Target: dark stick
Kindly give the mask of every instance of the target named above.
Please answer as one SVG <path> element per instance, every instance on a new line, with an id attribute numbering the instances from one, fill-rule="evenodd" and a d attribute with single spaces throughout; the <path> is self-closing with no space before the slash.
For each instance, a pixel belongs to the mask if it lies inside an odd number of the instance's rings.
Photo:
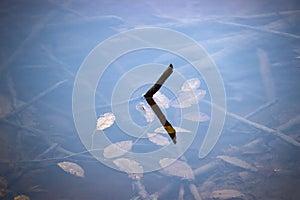
<path id="1" fill-rule="evenodd" d="M 152 98 L 155 93 L 160 89 L 163 84 L 171 74 L 173 71 L 173 66 L 171 63 L 169 66 L 159 78 L 156 82 L 147 92 L 144 96 L 147 102 L 150 106 L 160 121 L 164 128 L 167 132 L 171 138 L 174 144 L 176 144 L 176 132 L 175 130 L 170 123 L 169 123 L 164 115 L 160 109 L 157 105 L 153 98 Z"/>
<path id="2" fill-rule="evenodd" d="M 176 131 L 172 126 L 167 120 L 166 118 L 160 109 L 157 105 L 155 101 L 150 97 L 151 98 L 146 98 L 147 103 L 148 103 L 160 121 L 164 128 L 167 132 L 171 138 L 174 144 L 176 144 Z"/>
<path id="3" fill-rule="evenodd" d="M 147 92 L 144 96 L 146 98 L 153 97 L 153 96 L 161 87 L 166 80 L 171 74 L 173 71 L 173 66 L 171 63 L 169 66 L 160 77 L 157 81 Z"/>
<path id="4" fill-rule="evenodd" d="M 173 66 L 171 63 L 169 66 L 160 77 L 157 81 L 147 92 L 144 96 L 147 102 L 150 106 L 160 121 L 164 128 L 167 132 L 171 138 L 174 144 L 176 144 L 176 132 L 174 128 L 172 126 L 167 120 L 166 118 L 152 97 L 161 87 L 166 80 L 171 74 L 173 71 Z"/>

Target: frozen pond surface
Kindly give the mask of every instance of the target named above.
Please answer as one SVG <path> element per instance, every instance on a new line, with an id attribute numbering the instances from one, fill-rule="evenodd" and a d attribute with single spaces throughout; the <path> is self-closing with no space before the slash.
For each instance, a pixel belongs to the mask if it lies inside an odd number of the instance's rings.
<path id="1" fill-rule="evenodd" d="M 120 2 L 102 1 L 4 1 L 0 3 L 1 26 L 0 81 L 0 192 L 0 199 L 11 199 L 23 194 L 32 199 L 198 199 L 299 199 L 300 171 L 300 109 L 299 105 L 300 49 L 300 5 L 297 0 L 277 1 L 256 1 L 243 2 L 231 0 L 215 2 L 197 1 L 133 2 L 125 0 Z M 93 141 L 88 141 L 92 149 L 99 147 L 99 131 L 103 131 L 113 144 L 94 151 L 117 169 L 108 168 L 87 152 L 77 132 L 72 116 L 72 94 L 75 77 L 84 59 L 100 42 L 123 31 L 146 26 L 168 28 L 186 34 L 201 45 L 214 62 L 222 77 L 226 93 L 227 113 L 222 135 L 213 149 L 204 159 L 199 159 L 199 150 L 211 120 L 211 94 L 205 79 L 185 59 L 161 50 L 147 49 L 130 52 L 113 61 L 104 73 L 95 92 L 95 114 L 99 120 L 93 120 L 95 131 L 88 134 Z M 159 158 L 156 164 L 161 170 L 145 173 L 146 167 L 128 152 L 141 153 L 153 152 L 170 145 L 174 145 L 148 104 L 142 96 L 159 77 L 153 77 L 153 82 L 142 85 L 130 94 L 128 124 L 135 123 L 144 130 L 140 135 L 128 135 L 118 126 L 120 116 L 113 113 L 110 102 L 115 86 L 122 77 L 137 66 L 156 62 L 166 67 L 172 62 L 175 71 L 187 81 L 174 92 L 167 89 L 168 81 L 153 98 L 177 132 L 178 150 L 181 143 L 192 134 L 197 134 L 191 145 L 179 159 L 173 159 L 171 155 Z M 198 131 L 192 131 L 181 122 L 199 123 Z M 152 75 L 146 74 L 130 80 L 132 84 Z"/>

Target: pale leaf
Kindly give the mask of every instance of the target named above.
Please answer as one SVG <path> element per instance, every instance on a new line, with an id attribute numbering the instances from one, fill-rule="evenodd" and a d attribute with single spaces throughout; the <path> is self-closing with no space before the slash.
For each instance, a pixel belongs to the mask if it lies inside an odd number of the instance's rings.
<path id="1" fill-rule="evenodd" d="M 176 159 L 168 158 L 164 158 L 159 161 L 160 166 L 162 167 L 164 172 L 168 175 L 172 176 L 176 176 L 180 177 L 184 179 L 194 180 L 195 178 L 192 168 L 185 162 Z"/>
<path id="2" fill-rule="evenodd" d="M 147 135 L 150 141 L 157 145 L 161 146 L 165 146 L 170 144 L 170 142 L 168 138 L 159 134 L 148 133 Z"/>
<path id="3" fill-rule="evenodd" d="M 201 83 L 199 79 L 195 78 L 191 78 L 193 79 L 190 79 L 184 82 L 181 88 L 182 91 L 187 91 L 195 89 L 199 87 Z"/>
<path id="4" fill-rule="evenodd" d="M 97 125 L 96 130 L 103 130 L 111 126 L 112 126 L 113 122 L 114 124 L 115 118 L 115 117 L 113 113 L 109 112 L 110 113 L 106 113 L 100 116 L 97 121 Z"/>
<path id="5" fill-rule="evenodd" d="M 127 140 L 129 141 L 123 141 L 114 143 L 105 148 L 103 154 L 105 158 L 111 158 L 118 157 L 125 154 L 126 153 L 131 150 L 132 146 L 133 145 L 131 140 Z"/>
<path id="6" fill-rule="evenodd" d="M 143 167 L 137 162 L 136 161 L 125 158 L 119 158 L 113 161 L 113 162 L 120 170 L 125 172 L 129 174 L 142 174 L 143 172 Z"/>
<path id="7" fill-rule="evenodd" d="M 170 104 L 172 107 L 179 108 L 185 108 L 189 107 L 194 104 L 196 104 L 200 101 L 199 100 L 203 99 L 206 94 L 206 91 L 204 90 L 191 90 L 189 91 L 181 91 L 177 94 L 177 98 L 174 100 L 170 102 Z"/>
<path id="8" fill-rule="evenodd" d="M 66 172 L 79 177 L 84 177 L 84 171 L 78 164 L 70 162 L 60 162 L 56 164 L 58 165 L 58 166 Z"/>
<path id="9" fill-rule="evenodd" d="M 145 118 L 147 122 L 152 122 L 154 119 L 154 114 L 152 110 L 149 105 L 142 103 L 144 102 L 139 102 L 136 106 L 136 108 Z"/>
<path id="10" fill-rule="evenodd" d="M 153 98 L 157 105 L 161 108 L 161 107 L 164 108 L 169 108 L 170 101 L 167 96 L 166 96 L 162 93 L 159 91 L 157 91 L 153 96 Z"/>
<path id="11" fill-rule="evenodd" d="M 216 190 L 212 192 L 211 197 L 213 199 L 227 200 L 232 199 L 240 199 L 246 196 L 241 192 L 236 190 L 228 189 L 226 190 Z"/>
<path id="12" fill-rule="evenodd" d="M 206 114 L 202 112 L 190 112 L 185 114 L 184 113 L 183 118 L 191 121 L 202 122 L 209 121 L 210 119 L 210 117 Z"/>

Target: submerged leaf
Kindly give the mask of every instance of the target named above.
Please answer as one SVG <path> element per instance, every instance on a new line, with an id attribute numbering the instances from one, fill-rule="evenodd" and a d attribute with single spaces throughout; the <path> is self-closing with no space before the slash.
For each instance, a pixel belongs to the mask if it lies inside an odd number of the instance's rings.
<path id="1" fill-rule="evenodd" d="M 187 91 L 195 89 L 199 87 L 201 83 L 199 79 L 197 78 L 192 78 L 184 82 L 181 88 L 182 91 Z"/>
<path id="2" fill-rule="evenodd" d="M 142 103 L 144 102 L 139 102 L 136 106 L 136 108 L 145 118 L 147 122 L 152 122 L 154 119 L 154 114 L 152 110 L 149 105 Z"/>
<path id="3" fill-rule="evenodd" d="M 232 199 L 241 198 L 245 197 L 245 195 L 239 191 L 235 190 L 228 189 L 230 190 L 217 190 L 212 192 L 211 197 L 213 199 L 223 200 Z"/>
<path id="4" fill-rule="evenodd" d="M 176 176 L 180 177 L 184 179 L 194 180 L 195 179 L 193 171 L 189 165 L 185 162 L 178 160 L 170 158 L 164 158 L 159 161 L 160 166 L 162 167 L 164 172 L 168 175 L 172 176 Z"/>
<path id="5" fill-rule="evenodd" d="M 28 196 L 24 195 L 18 195 L 14 197 L 14 200 L 30 200 L 30 198 Z"/>
<path id="6" fill-rule="evenodd" d="M 147 135 L 150 141 L 157 145 L 161 146 L 165 146 L 170 144 L 170 142 L 168 138 L 159 134 L 148 133 Z"/>
<path id="7" fill-rule="evenodd" d="M 120 170 L 125 172 L 129 174 L 142 174 L 143 172 L 143 167 L 137 162 L 136 161 L 125 158 L 119 158 L 113 161 L 113 162 Z"/>
<path id="8" fill-rule="evenodd" d="M 0 176 L 0 192 L 2 188 L 3 189 L 6 189 L 8 185 L 8 181 L 3 177 Z M 0 196 L 1 198 L 1 194 Z"/>
<path id="9" fill-rule="evenodd" d="M 180 127 L 173 127 L 177 133 L 187 133 L 192 132 L 188 130 Z M 157 128 L 153 131 L 156 133 L 167 133 L 164 127 L 160 127 L 158 128 Z"/>
<path id="10" fill-rule="evenodd" d="M 100 116 L 97 121 L 97 125 L 96 130 L 103 130 L 109 127 L 114 123 L 115 119 L 115 117 L 113 113 L 109 112 L 110 113 L 106 113 Z"/>
<path id="11" fill-rule="evenodd" d="M 206 95 L 206 91 L 204 90 L 192 90 L 188 91 L 180 91 L 178 94 L 177 99 L 173 100 L 170 104 L 172 106 L 176 108 L 185 108 L 189 107 L 194 104 L 197 104 L 199 100 L 204 99 L 202 98 Z"/>
<path id="12" fill-rule="evenodd" d="M 190 112 L 185 114 L 184 113 L 183 118 L 191 121 L 202 122 L 209 121 L 210 119 L 210 117 L 206 114 L 202 112 Z"/>
<path id="13" fill-rule="evenodd" d="M 127 140 L 129 141 L 123 141 L 112 144 L 105 148 L 103 154 L 105 158 L 112 158 L 117 157 L 123 155 L 129 151 L 131 150 L 132 146 L 133 145 L 131 140 Z"/>
<path id="14" fill-rule="evenodd" d="M 156 103 L 159 107 L 165 108 L 169 108 L 170 101 L 167 96 L 166 96 L 162 93 L 158 91 L 159 92 L 156 92 L 153 96 L 153 98 Z"/>
<path id="15" fill-rule="evenodd" d="M 56 164 L 58 165 L 58 166 L 66 172 L 79 177 L 84 177 L 84 171 L 78 164 L 70 162 L 60 162 Z"/>

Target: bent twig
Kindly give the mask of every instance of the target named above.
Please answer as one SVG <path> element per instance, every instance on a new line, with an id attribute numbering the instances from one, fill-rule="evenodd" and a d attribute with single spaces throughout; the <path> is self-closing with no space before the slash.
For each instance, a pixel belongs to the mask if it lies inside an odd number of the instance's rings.
<path id="1" fill-rule="evenodd" d="M 173 66 L 171 63 L 169 66 L 160 77 L 157 81 L 147 92 L 144 96 L 146 98 L 153 97 L 153 96 L 161 87 L 166 80 L 171 74 L 173 71 Z"/>
<path id="2" fill-rule="evenodd" d="M 152 97 L 161 87 L 166 80 L 171 74 L 173 71 L 173 66 L 171 63 L 169 66 L 160 77 L 152 87 L 148 90 L 144 96 L 147 102 L 150 106 L 160 121 L 164 128 L 167 132 L 171 138 L 174 144 L 176 144 L 176 131 L 168 121 Z"/>
<path id="3" fill-rule="evenodd" d="M 153 98 L 149 97 L 151 98 L 146 98 L 147 103 L 148 103 L 156 115 L 163 126 L 164 128 L 167 132 L 171 138 L 174 144 L 176 144 L 176 131 L 168 121 L 160 109 L 157 105 Z"/>

